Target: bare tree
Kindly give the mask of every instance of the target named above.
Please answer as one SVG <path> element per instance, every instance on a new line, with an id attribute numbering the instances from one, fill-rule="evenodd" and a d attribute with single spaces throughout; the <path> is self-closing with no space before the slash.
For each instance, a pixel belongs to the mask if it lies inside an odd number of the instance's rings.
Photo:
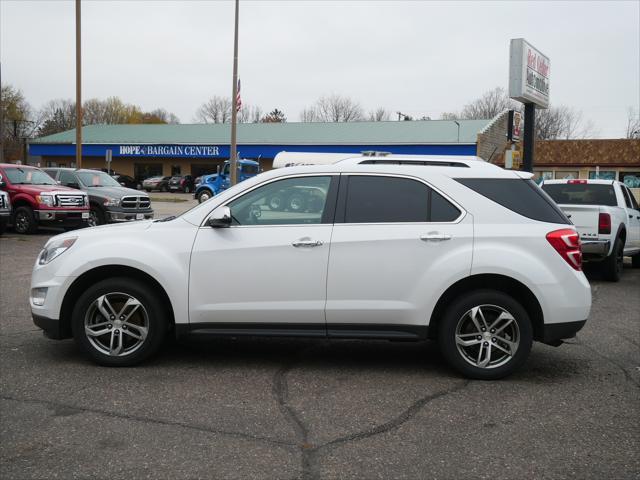
<path id="1" fill-rule="evenodd" d="M 256 123 L 260 122 L 263 116 L 263 112 L 261 107 L 244 104 L 238 113 L 238 123 Z"/>
<path id="2" fill-rule="evenodd" d="M 512 109 L 518 109 L 519 105 L 509 97 L 507 92 L 502 87 L 497 87 L 482 95 L 480 98 L 464 106 L 460 115 L 461 119 L 490 119 L 494 117 L 505 110 Z"/>
<path id="3" fill-rule="evenodd" d="M 317 100 L 314 105 L 304 110 L 301 114 L 303 121 L 340 122 L 360 121 L 364 119 L 363 109 L 359 103 L 349 98 L 333 94 L 329 96 L 324 96 Z M 304 120 L 310 118 L 314 120 Z"/>
<path id="4" fill-rule="evenodd" d="M 214 96 L 206 102 L 201 105 L 196 113 L 196 121 L 203 123 L 228 123 L 231 119 L 231 102 L 228 97 Z"/>
<path id="5" fill-rule="evenodd" d="M 58 99 L 47 102 L 40 112 L 40 115 L 43 120 L 42 124 L 38 132 L 38 136 L 45 136 L 72 129 L 76 127 L 76 117 L 75 102 L 69 99 Z"/>
<path id="6" fill-rule="evenodd" d="M 535 126 L 535 132 L 536 138 L 543 140 L 548 139 L 565 139 L 586 138 L 593 135 L 594 129 L 592 122 L 584 120 L 581 112 L 569 107 L 563 105 L 556 107 L 550 107 L 547 109 L 540 109 L 536 110 Z"/>
<path id="7" fill-rule="evenodd" d="M 452 112 L 444 112 L 440 115 L 440 119 L 443 120 L 456 120 L 460 119 L 460 115 L 458 113 Z"/>
<path id="8" fill-rule="evenodd" d="M 383 107 L 378 107 L 377 109 L 369 112 L 368 119 L 370 121 L 378 122 L 383 121 L 389 121 L 391 117 L 391 113 Z"/>
<path id="9" fill-rule="evenodd" d="M 303 109 L 301 113 L 300 114 L 300 118 L 301 122 L 314 122 L 319 121 L 318 116 L 314 107 L 310 107 Z"/>
<path id="10" fill-rule="evenodd" d="M 631 139 L 640 139 L 640 116 L 637 111 L 630 107 L 628 110 L 628 116 L 626 134 L 626 138 Z"/>
<path id="11" fill-rule="evenodd" d="M 145 114 L 145 120 L 147 120 L 142 123 L 152 123 L 175 124 L 179 124 L 180 122 L 178 117 L 174 114 L 162 108 L 159 108 L 146 113 Z"/>

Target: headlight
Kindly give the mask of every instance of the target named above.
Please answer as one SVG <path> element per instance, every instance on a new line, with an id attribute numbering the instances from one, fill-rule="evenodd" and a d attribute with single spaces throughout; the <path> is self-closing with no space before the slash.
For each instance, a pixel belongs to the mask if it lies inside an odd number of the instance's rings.
<path id="1" fill-rule="evenodd" d="M 36 195 L 36 199 L 39 204 L 41 204 L 52 207 L 55 205 L 55 201 L 53 196 L 51 195 L 42 194 L 40 195 Z"/>
<path id="2" fill-rule="evenodd" d="M 78 237 L 72 237 L 58 240 L 53 240 L 45 245 L 43 249 L 40 253 L 38 259 L 38 264 L 43 265 L 47 264 L 63 253 L 73 245 L 76 241 Z"/>
<path id="3" fill-rule="evenodd" d="M 103 205 L 106 206 L 118 206 L 120 202 L 120 199 L 116 198 L 108 198 L 103 201 Z"/>

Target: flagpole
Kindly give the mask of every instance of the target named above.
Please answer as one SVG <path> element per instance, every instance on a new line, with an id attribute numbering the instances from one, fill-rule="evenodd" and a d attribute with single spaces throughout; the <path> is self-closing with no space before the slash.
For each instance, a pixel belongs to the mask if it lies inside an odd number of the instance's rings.
<path id="1" fill-rule="evenodd" d="M 82 168 L 82 110 L 81 87 L 81 0 L 75 0 L 76 30 L 76 163 L 76 168 Z"/>
<path id="2" fill-rule="evenodd" d="M 239 14 L 239 0 L 235 0 L 235 20 L 234 43 L 233 74 L 232 100 L 231 125 L 230 161 L 230 183 L 233 187 L 237 182 L 237 112 L 238 76 L 237 72 L 238 64 L 238 36 Z"/>

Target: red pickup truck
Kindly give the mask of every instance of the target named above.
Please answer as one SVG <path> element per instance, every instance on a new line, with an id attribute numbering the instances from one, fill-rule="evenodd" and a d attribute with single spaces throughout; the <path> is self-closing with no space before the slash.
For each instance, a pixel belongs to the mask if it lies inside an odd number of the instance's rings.
<path id="1" fill-rule="evenodd" d="M 23 165 L 7 164 L 0 164 L 0 172 L 2 179 L 0 187 L 9 194 L 13 210 L 11 222 L 15 231 L 23 234 L 36 232 L 39 225 L 46 226 L 59 226 L 67 228 L 76 228 L 86 226 L 89 218 L 89 202 L 86 192 L 58 185 L 50 176 L 38 168 Z"/>

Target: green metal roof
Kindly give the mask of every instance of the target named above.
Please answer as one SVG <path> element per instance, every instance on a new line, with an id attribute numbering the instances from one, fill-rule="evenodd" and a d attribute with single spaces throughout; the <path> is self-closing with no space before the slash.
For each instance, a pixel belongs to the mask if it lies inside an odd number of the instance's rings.
<path id="1" fill-rule="evenodd" d="M 454 121 L 444 120 L 322 123 L 318 122 L 292 123 L 253 123 L 239 124 L 237 136 L 239 144 L 278 145 L 309 145 L 408 144 L 475 144 L 477 140 L 477 133 L 492 121 L 488 120 L 459 120 L 460 125 L 458 138 L 458 127 Z M 83 127 L 83 143 L 90 144 L 228 144 L 230 137 L 230 124 L 224 124 L 123 124 L 121 125 L 92 125 Z M 68 144 L 75 143 L 75 129 L 32 140 L 31 144 Z"/>

